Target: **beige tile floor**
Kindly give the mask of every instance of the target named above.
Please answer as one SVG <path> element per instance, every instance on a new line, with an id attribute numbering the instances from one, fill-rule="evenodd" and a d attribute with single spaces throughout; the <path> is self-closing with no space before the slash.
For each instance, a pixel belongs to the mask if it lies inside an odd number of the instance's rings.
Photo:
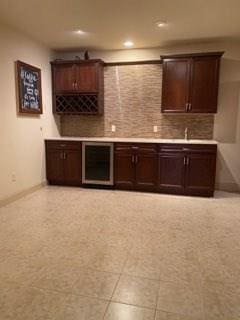
<path id="1" fill-rule="evenodd" d="M 216 193 L 216 198 L 210 199 L 103 190 L 92 190 L 76 188 L 46 187 L 26 197 L 0 209 L 0 320 L 169 320 L 240 320 L 240 194 Z"/>

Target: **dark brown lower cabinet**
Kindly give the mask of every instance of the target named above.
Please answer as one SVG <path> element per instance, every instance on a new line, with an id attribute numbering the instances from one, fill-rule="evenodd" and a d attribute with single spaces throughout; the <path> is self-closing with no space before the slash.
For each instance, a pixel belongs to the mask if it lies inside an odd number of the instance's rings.
<path id="1" fill-rule="evenodd" d="M 64 161 L 64 180 L 67 185 L 81 185 L 81 152 L 78 151 L 80 150 L 68 150 L 65 152 Z"/>
<path id="2" fill-rule="evenodd" d="M 114 162 L 115 182 L 115 186 L 119 188 L 126 189 L 134 189 L 135 181 L 135 170 L 134 155 L 131 153 L 122 151 L 120 152 L 116 152 L 115 155 Z"/>
<path id="3" fill-rule="evenodd" d="M 183 164 L 184 162 L 184 154 L 180 153 L 176 153 L 172 152 L 174 153 L 159 154 L 159 178 L 158 185 L 159 191 L 168 193 L 179 194 L 184 194 L 184 183 L 185 169 Z"/>
<path id="4" fill-rule="evenodd" d="M 142 153 L 140 152 L 135 155 L 136 167 L 135 166 L 136 173 L 135 186 L 137 190 L 145 190 L 154 191 L 156 188 L 157 182 L 157 178 L 156 174 L 157 170 L 157 153 L 150 152 L 148 153 Z"/>
<path id="5" fill-rule="evenodd" d="M 60 184 L 58 185 L 64 184 L 64 172 L 63 157 L 63 153 L 61 150 L 55 149 L 47 149 L 46 156 L 47 177 L 48 182 L 52 184 Z"/>
<path id="6" fill-rule="evenodd" d="M 198 153 L 194 154 L 187 154 L 186 165 L 185 188 L 185 194 L 190 195 L 208 196 L 212 196 L 214 192 L 216 164 L 216 157 L 214 153 Z"/>
<path id="7" fill-rule="evenodd" d="M 81 185 L 81 170 L 82 172 L 81 163 L 81 142 L 76 142 L 46 141 L 46 159 L 47 175 L 47 179 L 50 184 L 76 186 Z"/>
<path id="8" fill-rule="evenodd" d="M 217 145 L 170 144 L 136 143 L 115 143 L 114 150 L 114 185 L 116 189 L 147 191 L 174 194 L 180 194 L 202 196 L 212 196 L 214 193 Z M 81 176 L 82 169 L 81 152 L 81 142 L 71 141 L 62 141 L 46 140 L 46 153 L 47 179 L 50 184 L 76 186 L 81 185 L 82 181 Z"/>
<path id="9" fill-rule="evenodd" d="M 164 193 L 168 193 L 192 195 L 207 196 L 213 196 L 214 192 L 216 164 L 216 152 L 217 150 L 215 145 L 202 145 L 190 146 L 172 145 L 164 146 L 160 147 L 159 160 L 158 190 Z"/>
<path id="10" fill-rule="evenodd" d="M 123 144 L 119 143 L 115 145 L 115 184 L 116 188 L 125 189 L 130 189 L 148 191 L 155 191 L 157 184 L 157 149 L 156 145 L 150 144 Z"/>

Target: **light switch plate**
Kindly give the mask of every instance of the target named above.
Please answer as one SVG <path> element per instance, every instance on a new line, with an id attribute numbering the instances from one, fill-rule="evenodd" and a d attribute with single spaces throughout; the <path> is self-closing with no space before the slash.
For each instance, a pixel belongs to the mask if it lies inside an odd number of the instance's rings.
<path id="1" fill-rule="evenodd" d="M 114 125 L 111 126 L 111 131 L 114 132 L 116 132 L 116 126 Z"/>
<path id="2" fill-rule="evenodd" d="M 154 133 L 158 132 L 158 127 L 157 126 L 153 126 L 153 131 Z"/>

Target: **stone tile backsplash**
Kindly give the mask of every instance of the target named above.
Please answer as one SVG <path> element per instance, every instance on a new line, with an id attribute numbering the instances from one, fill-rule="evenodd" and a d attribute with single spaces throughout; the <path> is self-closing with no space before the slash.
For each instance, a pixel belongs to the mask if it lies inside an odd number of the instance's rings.
<path id="1" fill-rule="evenodd" d="M 104 115 L 100 116 L 86 116 L 82 115 L 78 116 L 71 116 L 67 115 L 61 117 L 61 134 L 65 136 L 116 137 L 176 138 L 183 138 L 185 128 L 188 127 L 189 134 L 190 138 L 201 139 L 212 139 L 213 135 L 214 115 L 208 114 L 161 114 L 162 65 L 126 65 L 124 66 L 112 66 L 106 67 L 104 72 L 105 90 L 105 100 Z M 111 125 L 116 125 L 116 132 L 111 131 Z M 158 132 L 153 133 L 153 126 L 158 126 Z"/>

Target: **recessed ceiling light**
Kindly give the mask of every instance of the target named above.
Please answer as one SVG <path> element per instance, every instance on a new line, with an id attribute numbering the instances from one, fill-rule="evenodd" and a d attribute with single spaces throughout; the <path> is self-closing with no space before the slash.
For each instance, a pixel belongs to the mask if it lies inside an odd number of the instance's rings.
<path id="1" fill-rule="evenodd" d="M 79 30 L 74 31 L 75 34 L 81 35 L 85 35 L 87 33 L 84 31 L 79 29 Z"/>
<path id="2" fill-rule="evenodd" d="M 135 44 L 130 40 L 128 40 L 123 43 L 125 47 L 131 47 Z"/>
<path id="3" fill-rule="evenodd" d="M 157 27 L 162 28 L 160 27 L 165 27 L 167 24 L 167 22 L 163 21 L 159 21 L 156 23 Z"/>

